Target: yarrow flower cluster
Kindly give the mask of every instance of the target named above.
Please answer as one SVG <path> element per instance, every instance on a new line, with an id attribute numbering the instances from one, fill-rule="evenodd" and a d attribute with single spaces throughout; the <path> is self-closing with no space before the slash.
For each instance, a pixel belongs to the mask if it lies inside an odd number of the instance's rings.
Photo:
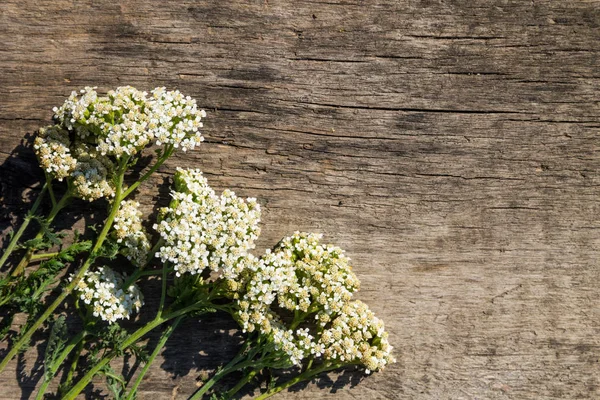
<path id="1" fill-rule="evenodd" d="M 264 256 L 250 267 L 250 275 L 244 288 L 244 293 L 239 300 L 245 313 L 252 313 L 268 309 L 276 299 L 278 307 L 294 312 L 314 313 L 321 326 L 327 323 L 331 314 L 340 310 L 351 298 L 354 291 L 358 290 L 360 283 L 349 264 L 349 259 L 343 254 L 343 250 L 336 246 L 319 244 L 322 235 L 296 232 L 295 234 L 282 240 L 272 252 L 268 250 Z M 252 331 L 257 325 L 261 325 L 263 321 L 256 322 L 250 319 L 243 327 Z"/>
<path id="2" fill-rule="evenodd" d="M 156 140 L 156 145 L 171 144 L 176 148 L 180 147 L 184 152 L 189 149 L 193 149 L 201 144 L 204 139 L 198 129 L 203 127 L 201 119 L 206 117 L 205 111 L 198 109 L 196 101 L 189 96 L 185 96 L 177 90 L 175 91 L 167 91 L 163 86 L 152 90 L 152 98 L 149 104 L 149 108 L 151 116 L 148 127 Z"/>
<path id="3" fill-rule="evenodd" d="M 347 303 L 338 315 L 332 322 L 330 327 L 321 332 L 318 343 L 326 360 L 339 361 L 348 364 L 352 363 L 365 365 L 367 373 L 383 369 L 387 365 L 396 361 L 392 354 L 393 347 L 388 343 L 388 334 L 385 330 L 383 321 L 376 317 L 366 304 L 357 300 Z"/>
<path id="4" fill-rule="evenodd" d="M 74 171 L 78 161 L 71 155 L 70 148 L 71 142 L 67 131 L 62 129 L 58 126 L 49 126 L 40 129 L 33 146 L 39 160 L 40 165 L 46 173 L 61 181 L 69 176 Z"/>
<path id="5" fill-rule="evenodd" d="M 148 255 L 151 246 L 146 232 L 141 222 L 142 213 L 139 209 L 140 205 L 137 201 L 127 200 L 121 203 L 119 210 L 114 220 L 113 230 L 116 242 L 122 245 L 122 254 L 126 256 L 134 265 L 139 267 L 145 265 L 148 259 Z"/>
<path id="6" fill-rule="evenodd" d="M 277 320 L 277 316 L 271 309 L 271 305 L 276 302 L 278 294 L 287 292 L 296 277 L 290 262 L 283 252 L 272 252 L 268 249 L 266 253 L 260 260 L 251 255 L 247 257 L 244 264 L 247 268 L 241 275 L 241 281 L 230 279 L 228 283 L 229 289 L 238 291 L 232 296 L 237 300 L 239 310 L 236 316 L 245 332 L 253 332 L 257 330 L 266 334 L 270 333 L 272 329 L 272 321 Z"/>
<path id="7" fill-rule="evenodd" d="M 325 316 L 339 311 L 343 305 L 351 299 L 353 293 L 359 289 L 360 283 L 349 264 L 349 260 L 344 254 L 341 248 L 331 245 L 323 245 L 318 242 L 323 236 L 319 234 L 295 232 L 295 234 L 282 240 L 275 250 L 285 253 L 287 258 L 292 260 L 297 280 L 291 283 L 289 290 L 279 296 L 280 306 L 290 310 L 298 310 L 304 312 L 313 312 L 320 310 L 316 317 L 322 325 L 327 321 Z"/>
<path id="8" fill-rule="evenodd" d="M 140 91 L 130 86 L 126 86 L 109 91 L 106 96 L 98 96 L 94 88 L 87 87 L 78 93 L 74 91 L 61 107 L 54 109 L 56 119 L 68 129 L 76 131 L 80 138 L 86 138 L 94 134 L 98 141 L 98 148 L 101 154 L 119 157 L 123 155 L 135 155 L 156 138 L 156 145 L 171 144 L 176 148 L 180 146 L 183 150 L 192 149 L 204 140 L 199 130 L 203 125 L 201 121 L 206 115 L 205 111 L 198 108 L 195 100 L 177 91 L 167 91 L 165 87 L 154 88 L 149 99 L 147 92 Z"/>
<path id="9" fill-rule="evenodd" d="M 185 151 L 199 145 L 204 140 L 199 130 L 203 126 L 201 121 L 206 115 L 205 111 L 198 109 L 196 101 L 178 91 L 168 91 L 162 87 L 154 89 L 151 96 L 130 86 L 124 86 L 108 92 L 106 96 L 99 96 L 94 87 L 87 87 L 78 92 L 74 91 L 62 106 L 53 108 L 57 125 L 42 129 L 35 141 L 34 147 L 41 166 L 50 176 L 59 180 L 68 179 L 74 181 L 75 195 L 90 201 L 103 197 L 114 196 L 113 173 L 119 159 L 136 155 L 153 142 L 160 146 L 179 148 Z"/>
<path id="10" fill-rule="evenodd" d="M 126 288 L 124 287 L 124 277 L 120 274 L 107 267 L 100 267 L 95 271 L 87 271 L 83 277 L 75 287 L 75 291 L 78 296 L 93 313 L 93 315 L 111 324 L 120 319 L 129 319 L 133 312 L 138 312 L 143 304 L 143 296 L 137 285 L 133 284 Z"/>
<path id="11" fill-rule="evenodd" d="M 67 129 L 72 130 L 76 129 L 76 123 L 84 118 L 89 114 L 91 106 L 97 102 L 98 96 L 96 90 L 95 92 L 96 87 L 86 87 L 78 92 L 76 91 L 72 91 L 68 99 L 59 107 L 53 107 L 54 116 L 59 122 L 63 126 Z"/>
<path id="12" fill-rule="evenodd" d="M 114 171 L 114 165 L 109 158 L 100 154 L 93 148 L 83 143 L 78 143 L 73 150 L 73 153 L 77 159 L 77 163 L 71 175 L 75 195 L 85 200 L 92 201 L 101 198 L 109 198 L 114 197 L 115 193 L 114 184 L 112 180 L 112 176 Z"/>
<path id="13" fill-rule="evenodd" d="M 310 354 L 317 356 L 323 355 L 324 347 L 315 338 L 308 328 L 296 329 L 305 320 L 314 321 L 318 330 L 323 329 L 333 316 L 339 314 L 352 297 L 352 293 L 358 290 L 360 283 L 348 264 L 349 260 L 339 247 L 319 244 L 322 235 L 296 232 L 293 236 L 285 238 L 271 251 L 249 266 L 249 275 L 237 302 L 239 309 L 237 317 L 244 330 L 250 332 L 257 330 L 263 334 L 270 334 L 277 349 L 287 352 L 293 364 L 299 364 L 302 359 Z"/>
<path id="14" fill-rule="evenodd" d="M 259 236 L 260 207 L 255 198 L 240 199 L 231 190 L 225 190 L 220 196 L 215 193 L 199 170 L 178 169 L 175 175 L 175 190 L 171 192 L 172 201 L 170 206 L 163 210 L 162 220 L 153 226 L 165 243 L 155 255 L 163 261 L 173 264 L 177 277 L 184 273 L 200 274 L 207 268 L 213 271 L 220 271 L 224 277 L 234 279 L 244 267 L 238 262 L 246 256 L 248 251 L 254 247 L 254 240 Z"/>
<path id="15" fill-rule="evenodd" d="M 147 129 L 150 117 L 146 111 L 146 93 L 128 86 L 120 87 L 113 91 L 109 91 L 106 97 L 99 97 L 86 119 L 85 115 L 77 121 L 84 126 L 100 129 L 99 136 L 98 149 L 102 155 L 113 155 L 118 158 L 124 155 L 135 155 L 148 145 L 153 140 L 153 132 Z"/>

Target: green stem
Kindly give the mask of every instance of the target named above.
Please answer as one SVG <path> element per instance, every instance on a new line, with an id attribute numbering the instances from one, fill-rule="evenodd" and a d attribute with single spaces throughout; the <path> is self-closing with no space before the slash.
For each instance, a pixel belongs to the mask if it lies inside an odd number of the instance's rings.
<path id="1" fill-rule="evenodd" d="M 63 399 L 74 399 L 85 387 L 94 376 L 112 360 L 113 356 L 107 356 L 102 359 L 89 370 L 63 397 Z"/>
<path id="2" fill-rule="evenodd" d="M 48 191 L 50 196 L 51 202 L 53 207 L 57 206 L 55 205 L 57 204 L 55 195 L 51 184 L 52 179 L 46 172 L 45 176 L 46 178 L 46 182 L 48 186 Z"/>
<path id="3" fill-rule="evenodd" d="M 224 367 L 220 370 L 216 372 L 210 380 L 204 383 L 200 389 L 193 394 L 188 400 L 195 400 L 199 399 L 209 390 L 220 380 L 227 375 L 238 370 L 255 365 L 255 360 L 252 359 L 241 362 L 240 361 L 245 358 L 244 355 L 240 355 L 232 360 Z"/>
<path id="4" fill-rule="evenodd" d="M 172 154 L 174 150 L 173 146 L 171 145 L 166 148 L 162 156 L 160 156 L 155 164 L 137 181 L 131 185 L 128 189 L 124 191 L 124 197 L 126 197 L 138 187 L 142 183 L 150 177 Z"/>
<path id="5" fill-rule="evenodd" d="M 85 344 L 85 340 L 83 338 L 78 344 L 77 350 L 74 354 L 74 356 L 69 369 L 63 386 L 64 388 L 68 388 L 71 384 L 73 379 L 73 377 L 76 371 L 79 360 Z"/>
<path id="6" fill-rule="evenodd" d="M 230 373 L 240 369 L 239 366 L 242 361 L 244 365 L 251 363 L 251 365 L 255 365 L 254 357 L 257 353 L 254 351 L 248 351 L 254 346 L 256 348 L 260 347 L 260 336 L 257 343 L 253 343 L 252 339 L 246 340 L 234 358 L 225 366 L 216 372 L 214 376 L 209 381 L 205 382 L 202 386 L 189 400 L 201 398 L 200 397 L 204 394 L 217 382 L 225 376 Z"/>
<path id="7" fill-rule="evenodd" d="M 313 364 L 314 360 L 314 356 L 312 355 L 311 355 L 304 369 L 304 371 L 306 371 L 310 370 Z"/>
<path id="8" fill-rule="evenodd" d="M 325 364 L 321 366 L 312 370 L 307 370 L 301 374 L 290 380 L 282 384 L 268 390 L 264 393 L 254 400 L 263 400 L 276 394 L 302 381 L 311 379 L 313 377 L 323 372 L 324 372 L 340 368 L 343 365 L 337 364 Z"/>
<path id="9" fill-rule="evenodd" d="M 148 253 L 148 260 L 147 264 L 151 263 L 150 262 L 150 260 L 154 259 L 155 257 L 156 252 L 163 246 L 164 242 L 165 242 L 163 238 L 161 237 Z"/>
<path id="10" fill-rule="evenodd" d="M 138 274 L 138 277 L 150 276 L 157 275 L 162 275 L 162 270 L 145 270 L 147 271 L 143 271 Z"/>
<path id="11" fill-rule="evenodd" d="M 150 262 L 153 258 L 153 256 L 162 245 L 165 241 L 161 238 L 150 251 L 148 254 L 148 259 L 146 263 L 138 268 L 125 282 L 123 287 L 127 288 L 141 277 L 146 276 L 156 275 L 163 274 L 163 270 L 143 270 Z"/>
<path id="12" fill-rule="evenodd" d="M 27 227 L 33 216 L 39 207 L 42 201 L 43 197 L 45 193 L 48 188 L 48 182 L 43 186 L 41 191 L 33 205 L 29 213 L 25 218 L 23 222 L 18 230 L 13 236 L 7 248 L 0 259 L 0 268 L 2 267 L 10 255 L 13 251 L 19 240 L 25 231 Z"/>
<path id="13" fill-rule="evenodd" d="M 58 255 L 60 253 L 58 252 L 52 252 L 50 253 L 42 253 L 34 254 L 28 259 L 31 261 L 33 261 L 45 259 L 52 258 Z"/>
<path id="14" fill-rule="evenodd" d="M 70 191 L 67 191 L 63 196 L 59 202 L 54 206 L 50 212 L 49 216 L 46 218 L 46 222 L 50 224 L 56 216 L 68 203 L 68 202 L 72 197 Z M 28 249 L 26 253 L 23 257 L 20 262 L 15 269 L 11 272 L 10 276 L 16 276 L 20 275 L 28 264 L 31 259 L 33 255 L 34 249 Z M 44 235 L 44 230 L 40 228 L 40 230 L 33 240 L 39 239 Z"/>
<path id="15" fill-rule="evenodd" d="M 163 312 L 166 298 L 167 284 L 167 275 L 168 269 L 166 264 L 164 264 L 162 269 L 161 296 L 159 306 L 157 313 L 157 318 L 160 318 Z"/>
<path id="16" fill-rule="evenodd" d="M 306 317 L 309 314 L 296 310 L 294 314 L 294 319 L 290 327 L 291 330 L 295 330 L 298 325 L 302 322 L 303 322 Z"/>
<path id="17" fill-rule="evenodd" d="M 253 369 L 232 388 L 232 389 L 225 393 L 224 397 L 227 399 L 231 399 L 234 394 L 235 394 L 247 384 L 259 371 L 259 369 Z"/>
<path id="18" fill-rule="evenodd" d="M 116 187 L 116 194 L 109 215 L 106 220 L 103 229 L 99 235 L 86 261 L 75 276 L 54 301 L 38 319 L 31 326 L 12 347 L 12 348 L 0 363 L 0 372 L 2 372 L 6 366 L 29 341 L 31 337 L 62 303 L 78 284 L 94 261 L 97 253 L 105 240 L 119 209 L 120 202 L 124 199 L 121 195 L 123 181 L 124 171 L 127 164 L 126 159 L 117 173 L 118 181 Z"/>
<path id="19" fill-rule="evenodd" d="M 144 366 L 142 370 L 136 379 L 133 386 L 129 392 L 125 400 L 133 400 L 135 397 L 137 389 L 154 360 L 160 352 L 173 332 L 181 321 L 183 320 L 184 316 L 182 315 L 177 318 L 173 323 L 163 334 L 157 345 Z"/>
<path id="20" fill-rule="evenodd" d="M 1 298 L 0 302 L 0 306 L 2 306 L 9 302 L 13 298 L 14 294 L 13 292 L 10 293 L 6 295 L 7 296 Z M 14 316 L 14 315 L 15 314 L 11 315 Z M 7 318 L 6 316 L 5 318 Z M 3 320 L 4 322 L 4 319 Z"/>
<path id="21" fill-rule="evenodd" d="M 81 331 L 77 336 L 73 337 L 69 343 L 65 347 L 57 359 L 54 361 L 45 374 L 44 380 L 42 384 L 38 390 L 35 400 L 42 400 L 48 386 L 51 382 L 53 377 L 54 377 L 64 361 L 79 342 L 87 335 L 87 331 Z"/>
<path id="22" fill-rule="evenodd" d="M 152 270 L 140 271 L 138 270 L 131 275 L 125 283 L 123 287 L 128 287 L 140 278 L 145 276 L 162 275 L 162 270 Z"/>
<path id="23" fill-rule="evenodd" d="M 119 345 L 115 351 L 110 353 L 102 359 L 79 380 L 63 398 L 63 400 L 73 400 L 83 390 L 96 374 L 114 358 L 115 354 L 123 351 L 136 342 L 149 332 L 164 323 L 170 320 L 186 314 L 193 311 L 197 311 L 206 306 L 210 306 L 210 304 L 200 303 L 196 303 L 178 310 L 164 314 L 160 317 L 155 318 L 143 327 L 138 329 Z"/>

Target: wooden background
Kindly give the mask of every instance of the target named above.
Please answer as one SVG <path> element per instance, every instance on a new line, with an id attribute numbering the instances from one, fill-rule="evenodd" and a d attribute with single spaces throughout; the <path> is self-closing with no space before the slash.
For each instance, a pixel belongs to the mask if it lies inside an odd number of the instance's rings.
<path id="1" fill-rule="evenodd" d="M 148 212 L 167 197 L 168 188 L 162 184 L 177 166 L 202 167 L 214 187 L 259 198 L 264 210 L 260 251 L 296 229 L 323 232 L 327 240 L 346 249 L 364 286 L 359 294 L 386 323 L 399 363 L 353 387 L 330 386 L 336 375 L 309 384 L 305 390 L 284 392 L 279 399 L 559 399 L 600 397 L 600 270 L 598 266 L 600 239 L 600 162 L 598 132 L 600 125 L 600 1 L 393 0 L 389 1 L 127 1 L 3 0 L 0 4 L 0 148 L 3 232 L 25 209 L 20 196 L 40 175 L 30 148 L 18 147 L 25 135 L 50 122 L 52 106 L 60 105 L 70 91 L 91 84 L 103 91 L 124 84 L 147 90 L 163 85 L 193 96 L 209 112 L 204 131 L 207 141 L 198 151 L 178 155 L 136 196 Z M 160 399 L 183 398 L 194 391 L 199 368 L 209 372 L 236 350 L 219 318 L 203 322 L 189 321 L 174 337 L 142 386 L 141 398 Z M 33 364 L 22 361 L 0 376 L 0 399 L 27 398 L 36 382 Z M 356 382 L 361 376 L 355 373 L 341 380 Z"/>

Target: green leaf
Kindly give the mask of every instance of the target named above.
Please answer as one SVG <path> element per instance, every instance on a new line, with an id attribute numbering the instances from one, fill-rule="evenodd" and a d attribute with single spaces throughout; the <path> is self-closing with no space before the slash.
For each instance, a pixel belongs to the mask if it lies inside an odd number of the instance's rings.
<path id="1" fill-rule="evenodd" d="M 168 290 L 168 295 L 175 299 L 172 307 L 175 309 L 199 302 L 208 299 L 210 292 L 210 285 L 199 275 L 186 274 L 177 278 L 176 277 L 172 286 Z"/>
<path id="2" fill-rule="evenodd" d="M 13 322 L 15 315 L 16 314 L 12 313 L 5 317 L 0 324 L 0 340 L 6 340 L 6 338 L 9 332 Z"/>
<path id="3" fill-rule="evenodd" d="M 68 335 L 66 321 L 64 315 L 60 315 L 55 321 L 51 329 L 50 335 L 47 342 L 47 345 L 44 357 L 44 367 L 45 379 L 52 379 L 53 376 L 51 372 L 51 368 L 58 358 L 64 348 L 67 341 Z"/>
<path id="4" fill-rule="evenodd" d="M 97 254 L 98 257 L 101 257 L 109 259 L 113 259 L 118 255 L 120 247 L 119 244 L 112 240 L 108 239 L 107 239 L 99 250 Z"/>
<path id="5" fill-rule="evenodd" d="M 102 369 L 99 373 L 105 375 L 106 381 L 107 386 L 113 395 L 115 400 L 120 400 L 124 398 L 125 392 L 125 388 L 126 384 L 125 380 L 122 376 L 118 374 L 108 365 Z"/>
<path id="6" fill-rule="evenodd" d="M 22 244 L 21 248 L 24 248 L 34 250 L 45 250 L 51 247 L 51 245 L 43 237 L 41 238 L 35 238 L 27 241 Z"/>

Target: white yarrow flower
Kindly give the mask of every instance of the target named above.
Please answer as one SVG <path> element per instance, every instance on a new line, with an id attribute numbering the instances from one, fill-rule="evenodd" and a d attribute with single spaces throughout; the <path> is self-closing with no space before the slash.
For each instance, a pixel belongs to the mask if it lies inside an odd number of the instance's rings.
<path id="1" fill-rule="evenodd" d="M 106 96 L 99 96 L 95 87 L 86 87 L 78 92 L 73 91 L 67 100 L 59 107 L 54 107 L 54 118 L 58 125 L 41 130 L 33 145 L 40 164 L 46 173 L 59 180 L 68 179 L 73 185 L 76 196 L 91 201 L 101 198 L 109 198 L 114 196 L 113 175 L 120 160 L 126 157 L 131 160 L 146 147 L 154 142 L 159 145 L 186 150 L 192 149 L 203 141 L 200 129 L 206 113 L 198 108 L 195 101 L 188 96 L 184 96 L 178 91 L 168 91 L 164 88 L 156 88 L 149 97 L 147 93 L 127 85 L 108 92 Z M 82 154 L 76 154 L 83 148 Z"/>
<path id="2" fill-rule="evenodd" d="M 113 230 L 113 234 L 117 242 L 123 247 L 122 254 L 126 256 L 134 265 L 139 267 L 145 265 L 148 259 L 148 254 L 151 246 L 146 232 L 141 222 L 142 213 L 139 209 L 140 205 L 138 202 L 131 200 L 125 200 L 120 204 L 120 208 L 114 220 Z"/>
<path id="3" fill-rule="evenodd" d="M 332 322 L 330 327 L 321 332 L 319 343 L 323 350 L 323 357 L 328 360 L 350 363 L 359 363 L 365 366 L 367 373 L 380 370 L 396 361 L 392 354 L 393 347 L 388 343 L 388 335 L 385 331 L 383 321 L 376 317 L 366 304 L 357 300 L 349 303 L 343 307 L 341 311 Z"/>
<path id="4" fill-rule="evenodd" d="M 237 301 L 239 309 L 238 319 L 244 331 L 252 332 L 257 330 L 263 334 L 271 334 L 276 348 L 286 353 L 293 364 L 298 364 L 308 355 L 323 354 L 323 349 L 308 328 L 291 328 L 288 314 L 293 314 L 295 318 L 300 318 L 299 323 L 305 320 L 316 321 L 318 329 L 322 329 L 330 319 L 330 315 L 337 313 L 351 300 L 353 292 L 359 289 L 359 280 L 352 271 L 347 259 L 341 249 L 335 246 L 319 244 L 321 235 L 296 232 L 295 234 L 282 240 L 273 251 L 267 251 L 265 255 L 259 259 L 250 259 L 247 266 L 247 282 L 240 286 Z"/>
<path id="5" fill-rule="evenodd" d="M 253 197 L 244 200 L 237 197 L 233 192 L 226 190 L 219 197 L 208 184 L 200 170 L 177 169 L 175 176 L 175 189 L 171 194 L 172 200 L 171 205 L 163 210 L 164 216 L 160 222 L 153 226 L 165 243 L 155 255 L 163 262 L 172 263 L 178 277 L 183 273 L 200 274 L 207 268 L 213 271 L 220 271 L 225 279 L 234 279 L 243 269 L 241 261 L 254 246 L 254 241 L 259 236 L 260 206 Z"/>
<path id="6" fill-rule="evenodd" d="M 143 304 L 143 296 L 137 285 L 133 284 L 126 288 L 123 287 L 125 281 L 124 277 L 120 274 L 107 267 L 100 267 L 93 271 L 89 270 L 84 274 L 83 278 L 77 285 L 75 289 L 75 293 L 84 303 L 90 307 L 94 316 L 103 320 L 111 324 L 120 319 L 129 319 L 134 312 L 138 312 Z"/>
<path id="7" fill-rule="evenodd" d="M 77 161 L 72 155 L 69 147 L 71 143 L 68 132 L 62 129 L 58 126 L 51 126 L 40 129 L 33 146 L 40 165 L 45 172 L 51 176 L 61 181 L 72 173 L 76 167 Z"/>
<path id="8" fill-rule="evenodd" d="M 176 148 L 181 148 L 184 152 L 189 149 L 193 149 L 201 144 L 204 139 L 199 130 L 203 126 L 202 119 L 206 117 L 205 111 L 198 109 L 196 101 L 188 96 L 184 97 L 178 90 L 172 91 L 168 91 L 163 86 L 155 89 L 151 92 L 152 96 L 148 103 L 150 118 L 148 125 L 149 131 L 155 139 L 157 145 L 171 144 Z"/>

